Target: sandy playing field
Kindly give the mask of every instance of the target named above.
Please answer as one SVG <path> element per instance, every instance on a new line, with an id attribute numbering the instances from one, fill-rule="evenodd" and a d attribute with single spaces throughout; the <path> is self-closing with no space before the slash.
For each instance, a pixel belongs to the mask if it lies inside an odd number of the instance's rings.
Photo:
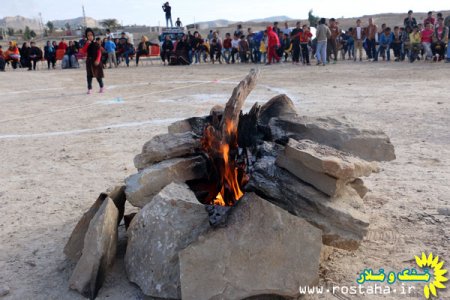
<path id="1" fill-rule="evenodd" d="M 225 103 L 236 83 L 245 76 L 252 65 L 201 65 L 181 67 L 165 67 L 156 63 L 145 66 L 105 70 L 107 93 L 86 95 L 85 70 L 48 70 L 44 68 L 35 72 L 8 69 L 0 78 L 0 212 L 0 288 L 10 288 L 6 299 L 83 299 L 79 294 L 68 289 L 68 282 L 73 266 L 66 261 L 63 248 L 75 224 L 100 193 L 134 173 L 133 158 L 153 135 L 166 132 L 167 125 L 178 119 L 207 114 L 213 105 Z M 343 116 L 360 127 L 380 128 L 388 134 L 396 150 L 397 160 L 381 164 L 382 172 L 371 176 L 365 181 L 372 191 L 364 198 L 371 221 L 369 233 L 359 249 L 354 252 L 335 250 L 321 268 L 321 284 L 355 286 L 357 274 L 366 268 L 393 270 L 399 271 L 414 266 L 413 257 L 423 251 L 436 253 L 446 261 L 450 259 L 450 184 L 450 65 L 442 63 L 340 63 L 324 67 L 302 67 L 285 64 L 261 67 L 262 74 L 258 85 L 246 102 L 247 109 L 256 101 L 263 102 L 280 93 L 286 93 L 294 102 L 300 114 Z M 145 299 L 138 288 L 127 282 L 123 262 L 119 260 L 101 290 L 98 299 Z M 363 297 L 347 295 L 345 290 L 334 295 L 322 295 L 320 299 L 357 299 Z M 363 299 L 399 299 L 401 295 L 373 296 Z M 450 291 L 440 290 L 441 299 L 450 299 Z M 421 297 L 423 285 L 418 284 L 417 297 Z M 94 92 L 99 89 L 94 80 Z M 123 244 L 119 253 L 123 256 Z"/>

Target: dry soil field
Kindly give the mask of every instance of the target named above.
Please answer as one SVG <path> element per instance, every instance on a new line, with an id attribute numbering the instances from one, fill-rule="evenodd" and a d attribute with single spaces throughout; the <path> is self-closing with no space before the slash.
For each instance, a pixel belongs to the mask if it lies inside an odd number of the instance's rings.
<path id="1" fill-rule="evenodd" d="M 10 288 L 4 299 L 83 299 L 80 295 L 68 289 L 68 279 L 74 267 L 66 261 L 62 250 L 74 225 L 101 192 L 135 172 L 133 158 L 153 135 L 166 132 L 167 125 L 178 119 L 207 114 L 213 105 L 225 103 L 236 83 L 247 74 L 252 65 L 201 65 L 181 67 L 164 67 L 157 63 L 152 65 L 106 70 L 106 93 L 86 95 L 85 70 L 48 70 L 44 68 L 35 72 L 8 69 L 6 73 L 0 74 L 0 212 L 0 288 Z M 413 266 L 413 257 L 423 251 L 436 253 L 445 260 L 449 260 L 450 234 L 450 100 L 450 64 L 341 62 L 326 67 L 302 67 L 285 64 L 263 67 L 259 83 L 246 102 L 246 110 L 256 101 L 263 102 L 280 93 L 286 93 L 294 102 L 300 114 L 343 116 L 361 127 L 380 128 L 388 134 L 396 150 L 397 160 L 381 164 L 382 172 L 365 180 L 372 191 L 365 198 L 371 221 L 369 234 L 356 252 L 333 251 L 321 268 L 322 285 L 355 285 L 357 274 L 367 267 L 399 270 Z M 146 299 L 136 286 L 127 283 L 122 261 L 118 260 L 100 292 L 98 299 Z M 358 299 L 363 297 L 340 294 L 311 297 L 323 299 Z M 396 299 L 402 296 L 368 296 L 363 299 Z M 440 291 L 441 299 L 450 299 L 450 290 Z M 123 256 L 123 244 L 119 253 Z"/>

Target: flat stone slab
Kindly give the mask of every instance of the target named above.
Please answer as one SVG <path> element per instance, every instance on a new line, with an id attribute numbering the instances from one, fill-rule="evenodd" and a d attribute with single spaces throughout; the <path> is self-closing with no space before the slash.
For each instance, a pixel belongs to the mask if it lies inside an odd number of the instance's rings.
<path id="1" fill-rule="evenodd" d="M 130 176 L 125 180 L 126 188 L 125 192 L 128 201 L 134 206 L 143 207 L 152 200 L 152 198 L 162 190 L 166 186 L 172 182 L 184 182 L 188 180 L 198 179 L 206 176 L 206 160 L 200 156 L 194 156 L 196 157 L 182 158 L 176 158 L 160 162 L 140 171 L 136 174 Z"/>
<path id="2" fill-rule="evenodd" d="M 306 139 L 344 151 L 352 154 L 368 161 L 390 161 L 396 159 L 394 148 L 389 138 L 382 130 L 360 129 L 355 127 L 348 122 L 329 117 L 314 117 L 298 116 L 286 118 L 285 117 L 277 118 L 272 118 L 269 123 L 273 140 L 289 137 L 298 140 L 302 140 Z"/>
<path id="3" fill-rule="evenodd" d="M 336 178 L 348 180 L 371 175 L 372 172 L 378 171 L 378 167 L 376 162 L 369 162 L 356 157 L 349 154 L 326 145 L 319 144 L 310 140 L 303 140 L 297 141 L 293 139 L 289 139 L 289 141 L 285 148 L 284 153 L 287 158 L 294 159 L 300 162 L 306 167 L 317 172 L 326 174 Z"/>
<path id="4" fill-rule="evenodd" d="M 248 193 L 238 201 L 229 217 L 227 227 L 212 230 L 202 236 L 179 254 L 182 299 L 186 300 L 233 299 L 245 299 L 251 297 L 258 299 L 264 295 L 275 295 L 287 297 L 299 297 L 299 286 L 306 286 L 315 284 L 318 280 L 319 261 L 322 243 L 320 230 L 311 225 L 303 219 L 294 216 L 252 193 Z"/>

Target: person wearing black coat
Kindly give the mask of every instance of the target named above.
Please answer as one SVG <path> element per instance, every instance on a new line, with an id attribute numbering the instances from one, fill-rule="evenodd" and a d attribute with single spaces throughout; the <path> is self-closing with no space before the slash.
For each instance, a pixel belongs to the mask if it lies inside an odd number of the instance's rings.
<path id="1" fill-rule="evenodd" d="M 31 67 L 30 54 L 30 48 L 27 42 L 24 42 L 22 46 L 19 51 L 20 51 L 20 63 L 22 67 L 23 68 L 27 68 L 32 71 Z"/>
<path id="2" fill-rule="evenodd" d="M 173 43 L 170 38 L 171 38 L 170 35 L 166 35 L 166 36 L 161 48 L 161 59 L 163 60 L 164 66 L 166 63 L 165 64 L 166 58 L 169 63 L 170 56 L 172 53 L 174 49 L 174 47 Z"/>
<path id="3" fill-rule="evenodd" d="M 29 50 L 29 57 L 30 59 L 29 70 L 31 70 L 31 61 L 33 64 L 33 70 L 36 70 L 36 63 L 42 59 L 43 58 L 43 54 L 41 49 L 40 48 L 36 46 L 35 42 L 31 42 L 31 46 Z"/>

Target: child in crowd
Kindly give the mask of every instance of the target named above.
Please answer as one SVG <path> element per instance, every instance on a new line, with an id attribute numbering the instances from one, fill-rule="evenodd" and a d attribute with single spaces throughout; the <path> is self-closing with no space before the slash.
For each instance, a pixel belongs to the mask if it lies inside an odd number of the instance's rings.
<path id="1" fill-rule="evenodd" d="M 239 58 L 240 56 L 241 63 L 248 63 L 249 44 L 245 38 L 245 35 L 242 35 L 238 44 L 239 54 Z"/>

